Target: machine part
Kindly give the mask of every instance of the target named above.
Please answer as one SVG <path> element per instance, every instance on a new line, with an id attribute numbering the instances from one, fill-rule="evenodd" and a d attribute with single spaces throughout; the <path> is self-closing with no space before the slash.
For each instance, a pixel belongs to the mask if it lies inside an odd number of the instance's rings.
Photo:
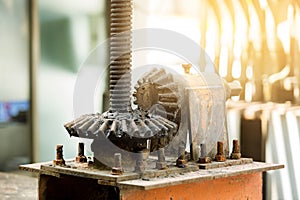
<path id="1" fill-rule="evenodd" d="M 207 157 L 200 157 L 198 163 L 211 163 L 212 159 L 211 158 L 206 156 Z"/>
<path id="2" fill-rule="evenodd" d="M 135 88 L 133 95 L 135 98 L 134 104 L 135 104 L 141 109 L 149 113 L 159 115 L 172 121 L 178 122 L 180 117 L 180 104 L 179 100 L 178 87 L 173 78 L 172 74 L 166 72 L 165 69 L 161 69 L 153 68 L 152 70 L 144 74 L 137 82 L 134 88 Z"/>
<path id="3" fill-rule="evenodd" d="M 123 174 L 123 169 L 121 164 L 122 158 L 121 160 L 121 155 L 120 153 L 116 153 L 114 154 L 114 158 L 115 164 L 113 168 L 112 166 L 112 169 L 111 174 L 115 175 L 119 175 Z"/>
<path id="4" fill-rule="evenodd" d="M 84 143 L 80 142 L 79 144 L 78 142 L 78 155 L 76 157 L 75 161 L 79 163 L 83 163 L 87 162 L 87 159 L 85 155 L 84 154 Z"/>
<path id="5" fill-rule="evenodd" d="M 241 90 L 241 86 L 236 83 L 227 83 L 215 73 L 203 73 L 195 74 L 190 72 L 192 64 L 182 64 L 185 73 L 184 75 L 180 75 L 167 73 L 164 69 L 152 69 L 139 79 L 135 87 L 135 91 L 133 95 L 136 98 L 134 102 L 137 105 L 143 110 L 148 110 L 148 113 L 155 113 L 159 115 L 164 116 L 171 121 L 180 122 L 178 134 L 180 138 L 177 143 L 173 141 L 174 147 L 169 147 L 177 150 L 177 145 L 179 145 L 179 141 L 184 141 L 186 137 L 184 135 L 188 129 L 189 136 L 191 157 L 193 161 L 198 161 L 199 157 L 199 144 L 204 142 L 207 146 L 207 155 L 212 158 L 217 154 L 216 141 L 224 141 L 224 147 L 225 155 L 229 157 L 229 148 L 225 117 L 226 107 L 224 101 L 232 95 L 238 95 Z M 168 91 L 160 90 L 166 87 L 170 89 Z M 215 119 L 219 123 L 214 123 Z M 167 155 L 170 151 L 166 150 Z"/>
<path id="6" fill-rule="evenodd" d="M 201 149 L 201 155 L 198 162 L 201 163 L 209 163 L 213 160 L 211 158 L 207 156 L 206 148 L 206 144 L 202 144 L 200 145 Z"/>
<path id="7" fill-rule="evenodd" d="M 161 148 L 157 151 L 158 155 L 158 161 L 156 163 L 156 168 L 162 170 L 162 169 L 166 169 L 168 168 L 167 165 L 165 158 L 165 155 L 164 150 L 165 149 Z"/>
<path id="8" fill-rule="evenodd" d="M 224 153 L 223 146 L 223 142 L 218 141 L 217 144 L 217 155 L 215 157 L 215 161 L 219 162 L 223 162 L 226 161 L 226 157 Z"/>
<path id="9" fill-rule="evenodd" d="M 111 11 L 110 34 L 111 38 L 110 49 L 110 72 L 109 70 L 110 78 L 110 112 L 113 113 L 117 112 L 122 113 L 128 113 L 131 107 L 130 108 L 131 70 L 131 48 L 132 10 L 132 0 L 111 0 Z M 118 34 L 122 34 L 122 38 L 113 37 Z"/>
<path id="10" fill-rule="evenodd" d="M 137 81 L 133 95 L 136 99 L 137 109 L 133 109 L 130 104 L 131 74 L 131 30 L 132 0 L 111 0 L 111 19 L 110 28 L 111 32 L 110 51 L 109 79 L 110 89 L 110 106 L 108 111 L 101 114 L 90 114 L 84 115 L 65 125 L 65 127 L 71 136 L 93 139 L 91 149 L 94 153 L 95 157 L 104 164 L 109 163 L 109 166 L 113 166 L 113 155 L 117 152 L 122 152 L 122 156 L 127 158 L 127 154 L 120 150 L 136 153 L 148 150 L 152 152 L 165 147 L 173 140 L 177 133 L 182 136 L 186 130 L 186 126 L 178 126 L 182 123 L 190 123 L 195 125 L 189 128 L 191 133 L 202 133 L 197 136 L 191 136 L 190 141 L 196 148 L 201 143 L 206 143 L 209 152 L 209 156 L 213 157 L 217 151 L 215 146 L 215 142 L 220 140 L 225 142 L 225 155 L 229 155 L 227 135 L 225 124 L 225 94 L 224 85 L 219 76 L 215 73 L 191 74 L 191 73 L 180 76 L 181 81 L 175 81 L 173 75 L 167 72 L 163 69 L 153 69 Z M 180 106 L 185 104 L 192 105 L 192 113 L 183 119 L 181 119 L 181 112 L 187 112 Z M 193 153 L 199 151 L 195 148 L 191 148 L 193 160 L 198 160 L 199 156 Z M 174 150 L 181 141 L 186 142 L 186 137 L 183 136 L 175 146 Z M 186 65 L 186 72 L 190 71 L 191 64 Z M 190 102 L 185 101 L 186 92 L 189 96 Z M 184 158 L 178 164 L 186 162 Z M 214 124 L 212 119 L 219 122 Z M 147 144 L 150 139 L 150 148 Z M 127 165 L 124 161 L 123 166 Z M 199 115 L 201 121 L 199 124 Z M 103 143 L 112 143 L 107 145 Z"/>
<path id="11" fill-rule="evenodd" d="M 239 82 L 237 81 L 229 82 L 225 82 L 227 81 L 223 80 L 223 83 L 226 90 L 226 99 L 230 99 L 228 98 L 235 96 L 239 96 L 242 90 L 242 88 Z"/>
<path id="12" fill-rule="evenodd" d="M 110 33 L 111 31 L 109 77 L 110 93 L 110 109 L 102 114 L 86 114 L 64 125 L 71 136 L 94 139 L 94 141 L 91 149 L 96 157 L 106 159 L 107 155 L 102 154 L 106 151 L 102 148 L 103 142 L 107 139 L 111 141 L 117 147 L 127 151 L 136 153 L 147 149 L 147 141 L 151 140 L 149 151 L 154 151 L 167 145 L 173 138 L 177 132 L 179 122 L 165 116 L 139 108 L 134 110 L 131 107 L 130 94 L 131 86 L 131 42 L 132 0 L 111 0 L 111 12 Z M 174 107 L 173 102 L 162 101 L 162 104 L 167 104 L 166 107 L 171 109 Z M 121 152 L 117 148 L 117 152 Z M 159 89 L 165 91 L 166 89 Z"/>
<path id="13" fill-rule="evenodd" d="M 178 159 L 176 161 L 176 166 L 180 168 L 184 168 L 186 166 L 187 162 L 185 158 L 185 147 L 184 145 L 180 145 L 178 149 Z"/>
<path id="14" fill-rule="evenodd" d="M 56 160 L 53 160 L 53 164 L 56 165 L 62 166 L 66 166 L 65 161 L 63 157 L 63 145 L 57 145 L 56 148 Z"/>
<path id="15" fill-rule="evenodd" d="M 146 164 L 145 160 L 148 158 L 149 154 L 149 152 L 147 151 L 141 151 L 139 152 L 138 152 L 136 160 L 136 164 L 135 169 L 134 171 L 138 173 L 144 173 L 146 168 Z"/>
<path id="16" fill-rule="evenodd" d="M 233 148 L 230 158 L 233 159 L 240 159 L 241 157 L 240 149 L 239 145 L 239 141 L 237 140 L 233 140 Z"/>

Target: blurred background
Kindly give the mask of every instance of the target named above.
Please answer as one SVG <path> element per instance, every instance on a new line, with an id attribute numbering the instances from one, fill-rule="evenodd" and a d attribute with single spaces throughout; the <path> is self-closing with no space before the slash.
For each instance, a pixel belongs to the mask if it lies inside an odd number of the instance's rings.
<path id="1" fill-rule="evenodd" d="M 264 198 L 269 199 L 298 199 L 300 195 L 300 142 L 300 2 L 295 0 L 148 0 L 134 1 L 133 28 L 163 28 L 179 32 L 195 41 L 207 52 L 220 76 L 229 81 L 237 81 L 244 87 L 241 95 L 226 102 L 228 110 L 227 116 L 229 137 L 240 139 L 241 151 L 244 157 L 252 157 L 257 161 L 280 163 L 285 165 L 285 169 L 267 173 L 264 177 Z M 64 156 L 71 159 L 76 153 L 75 147 L 78 139 L 69 138 L 62 125 L 73 119 L 73 92 L 77 74 L 82 64 L 95 46 L 109 37 L 109 2 L 102 0 L 81 1 L 77 0 L 52 1 L 42 0 L 0 0 L 0 171 L 16 171 L 19 164 L 53 160 L 55 156 L 55 146 L 60 143 L 64 145 Z M 166 57 L 163 53 L 149 52 L 144 55 L 144 61 L 164 65 L 180 65 L 181 60 L 173 57 Z M 100 86 L 98 98 L 99 104 L 95 111 L 103 112 L 107 98 L 107 81 L 103 80 Z M 139 55 L 133 55 L 133 66 L 138 65 L 139 59 L 134 59 Z"/>

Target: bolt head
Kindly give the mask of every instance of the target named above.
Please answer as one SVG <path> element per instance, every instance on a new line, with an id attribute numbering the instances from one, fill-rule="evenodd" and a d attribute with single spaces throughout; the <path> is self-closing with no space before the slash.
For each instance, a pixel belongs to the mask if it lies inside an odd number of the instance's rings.
<path id="1" fill-rule="evenodd" d="M 168 168 L 166 162 L 156 162 L 156 168 L 162 170 L 163 169 L 167 169 Z"/>
<path id="2" fill-rule="evenodd" d="M 83 163 L 87 162 L 87 158 L 84 156 L 77 156 L 75 160 L 77 163 Z"/>
<path id="3" fill-rule="evenodd" d="M 138 173 L 142 173 L 145 172 L 145 166 L 135 166 L 135 170 L 134 171 Z"/>
<path id="4" fill-rule="evenodd" d="M 240 159 L 241 157 L 241 153 L 231 153 L 231 154 L 230 158 L 233 159 Z"/>
<path id="5" fill-rule="evenodd" d="M 185 168 L 185 167 L 187 163 L 187 161 L 183 159 L 180 159 L 180 158 L 176 160 L 176 166 L 180 168 Z"/>
<path id="6" fill-rule="evenodd" d="M 226 160 L 226 156 L 224 155 L 216 155 L 215 160 L 215 161 L 220 162 L 225 162 Z"/>
<path id="7" fill-rule="evenodd" d="M 123 173 L 123 168 L 119 167 L 113 167 L 111 173 L 113 175 L 122 175 Z"/>
<path id="8" fill-rule="evenodd" d="M 57 160 L 53 160 L 53 162 L 54 166 L 58 165 L 59 166 L 66 166 L 65 161 L 64 159 L 59 159 Z"/>
<path id="9" fill-rule="evenodd" d="M 209 157 L 200 157 L 198 162 L 201 163 L 211 163 L 212 159 Z"/>

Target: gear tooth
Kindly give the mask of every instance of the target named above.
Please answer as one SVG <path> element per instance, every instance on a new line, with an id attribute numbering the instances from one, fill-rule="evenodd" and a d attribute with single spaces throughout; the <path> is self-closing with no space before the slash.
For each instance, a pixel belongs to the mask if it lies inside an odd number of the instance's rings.
<path id="1" fill-rule="evenodd" d="M 166 102 L 178 102 L 178 98 L 177 97 L 178 93 L 160 93 L 162 92 L 158 93 L 159 101 Z"/>
<path id="2" fill-rule="evenodd" d="M 156 79 L 153 79 L 153 83 L 154 82 L 160 85 L 163 85 L 173 82 L 173 76 L 170 74 L 164 74 L 162 75 L 154 78 Z"/>
<path id="3" fill-rule="evenodd" d="M 153 69 L 148 72 L 147 72 L 143 75 L 142 79 L 144 79 L 144 82 L 148 81 L 149 77 L 150 76 L 157 71 L 159 70 L 157 68 L 153 68 Z"/>
<path id="4" fill-rule="evenodd" d="M 144 82 L 144 80 L 142 79 L 140 79 L 137 81 L 138 85 L 142 85 Z"/>
<path id="5" fill-rule="evenodd" d="M 149 82 L 155 82 L 155 80 L 156 80 L 160 77 L 165 75 L 166 73 L 164 69 L 160 69 L 151 74 L 148 78 Z"/>

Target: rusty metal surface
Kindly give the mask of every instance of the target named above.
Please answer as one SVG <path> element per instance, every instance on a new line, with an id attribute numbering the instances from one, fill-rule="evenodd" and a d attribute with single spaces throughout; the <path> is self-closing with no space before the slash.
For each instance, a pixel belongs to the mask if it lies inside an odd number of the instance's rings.
<path id="1" fill-rule="evenodd" d="M 146 190 L 131 189 L 129 190 L 121 190 L 121 199 L 124 200 L 151 200 L 155 199 L 176 200 L 195 200 L 199 199 L 210 200 L 231 200 L 252 199 L 256 200 L 263 199 L 262 194 L 262 173 L 256 173 L 252 174 L 248 174 L 236 176 L 217 179 L 194 182 L 165 187 Z"/>
<path id="2" fill-rule="evenodd" d="M 66 167 L 60 166 L 54 166 L 52 162 L 40 163 L 25 165 L 21 165 L 20 169 L 36 173 L 42 173 L 58 177 L 62 174 L 81 177 L 84 178 L 97 179 L 101 182 L 109 184 L 114 185 L 118 182 L 127 180 L 131 180 L 138 179 L 144 177 L 150 178 L 160 176 L 166 176 L 171 174 L 182 173 L 186 173 L 191 171 L 195 171 L 199 170 L 199 166 L 195 163 L 189 165 L 184 168 L 180 168 L 176 167 L 175 162 L 173 158 L 166 157 L 166 162 L 169 169 L 163 170 L 157 170 L 156 165 L 156 161 L 157 163 L 156 157 L 150 156 L 146 164 L 148 166 L 146 171 L 142 173 L 134 172 L 132 173 L 133 169 L 124 169 L 123 174 L 119 175 L 115 175 L 111 174 L 111 169 L 103 170 L 99 170 L 98 168 L 94 168 L 85 164 L 81 163 L 77 163 L 73 160 L 65 160 Z"/>
<path id="3" fill-rule="evenodd" d="M 253 159 L 251 158 L 242 158 L 237 160 L 233 159 L 226 159 L 226 161 L 222 162 L 217 162 L 213 161 L 206 163 L 202 163 L 198 164 L 199 168 L 202 169 L 209 169 L 220 168 L 229 166 L 240 165 L 249 164 L 253 163 Z"/>
<path id="4" fill-rule="evenodd" d="M 254 162 L 250 164 L 231 166 L 206 170 L 202 170 L 186 173 L 180 173 L 172 175 L 162 178 L 161 177 L 145 180 L 140 179 L 120 182 L 119 185 L 121 188 L 132 189 L 148 190 L 158 188 L 177 185 L 187 183 L 200 182 L 198 181 L 210 180 L 235 176 L 246 174 L 250 174 L 255 173 L 279 169 L 284 167 L 283 165 L 275 164 L 262 163 L 258 162 Z"/>
<path id="5" fill-rule="evenodd" d="M 77 162 L 66 160 L 66 165 L 72 166 L 68 168 L 60 166 L 55 166 L 50 162 L 47 164 L 44 163 L 40 164 L 22 166 L 23 169 L 32 170 L 38 173 L 59 178 L 70 175 L 76 177 L 84 179 L 90 179 L 97 180 L 98 184 L 102 185 L 115 186 L 121 189 L 138 189 L 147 190 L 157 188 L 159 188 L 187 183 L 199 182 L 206 180 L 210 180 L 228 177 L 261 172 L 283 168 L 283 165 L 256 162 L 252 162 L 252 159 L 244 158 L 237 160 L 226 159 L 226 162 L 214 162 L 206 164 L 200 164 L 194 163 L 194 165 L 188 165 L 184 168 L 175 167 L 175 163 L 166 170 L 157 170 L 155 164 L 155 158 L 153 161 L 152 169 L 146 171 L 143 174 L 131 172 L 126 172 L 121 175 L 112 175 L 110 170 L 91 170 L 91 168 L 86 169 L 82 166 L 75 169 L 73 165 Z M 201 166 L 205 166 L 207 170 L 200 170 Z M 168 158 L 166 158 L 166 159 L 168 163 Z"/>

